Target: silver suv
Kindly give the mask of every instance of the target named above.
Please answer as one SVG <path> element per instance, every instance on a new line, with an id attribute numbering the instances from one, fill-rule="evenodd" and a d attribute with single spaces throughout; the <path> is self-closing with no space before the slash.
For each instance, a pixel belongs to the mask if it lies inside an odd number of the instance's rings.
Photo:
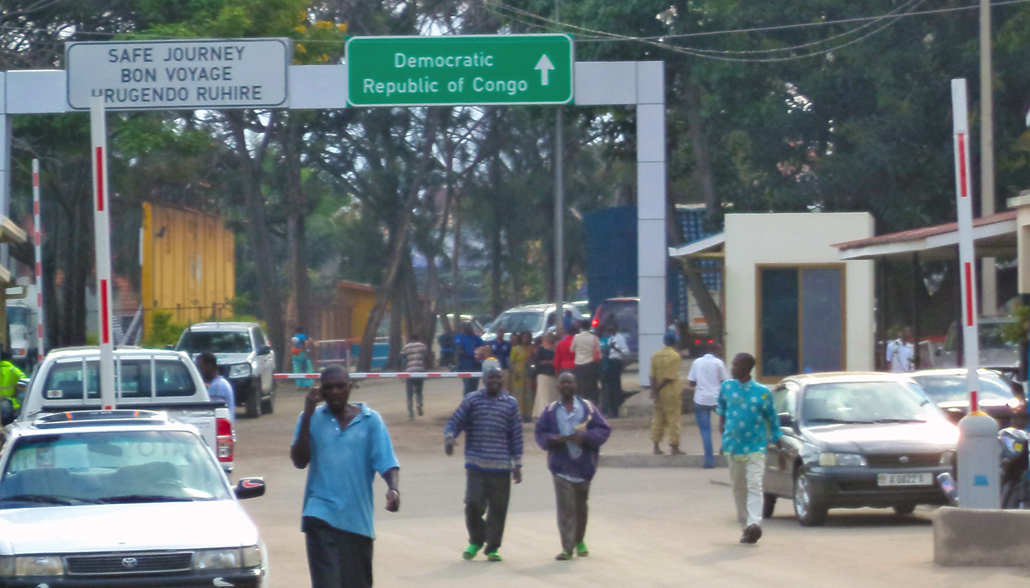
<path id="1" fill-rule="evenodd" d="M 260 325 L 256 323 L 213 322 L 191 325 L 181 336 L 175 350 L 186 352 L 194 358 L 202 352 L 211 352 L 217 357 L 220 372 L 233 386 L 237 406 L 244 406 L 248 418 L 257 418 L 262 414 L 271 414 L 274 409 L 276 356 Z"/>

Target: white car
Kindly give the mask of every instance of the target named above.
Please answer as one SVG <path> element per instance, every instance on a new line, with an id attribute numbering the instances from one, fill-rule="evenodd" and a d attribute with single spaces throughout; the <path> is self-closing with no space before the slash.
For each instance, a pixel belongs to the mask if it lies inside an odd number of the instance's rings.
<path id="1" fill-rule="evenodd" d="M 175 349 L 187 353 L 194 358 L 202 352 L 211 352 L 216 356 L 220 372 L 232 385 L 237 406 L 245 406 L 247 418 L 257 418 L 262 414 L 271 414 L 274 408 L 276 356 L 260 325 L 256 323 L 228 322 L 212 322 L 192 325 L 182 334 Z"/>
<path id="2" fill-rule="evenodd" d="M 264 495 L 264 484 L 260 478 L 244 478 L 232 487 L 216 458 L 192 426 L 170 421 L 160 412 L 117 410 L 50 414 L 31 422 L 15 423 L 0 458 L 0 587 L 79 586 L 215 586 L 264 587 L 267 575 L 267 556 L 257 528 L 237 500 Z"/>
<path id="3" fill-rule="evenodd" d="M 505 340 L 510 341 L 511 333 L 530 332 L 533 338 L 540 337 L 548 330 L 552 330 L 555 326 L 555 316 L 556 304 L 536 304 L 516 307 L 503 312 L 492 323 L 488 331 L 483 334 L 482 339 L 486 344 L 496 340 L 497 329 L 505 329 Z M 583 315 L 573 304 L 565 304 L 563 308 L 570 313 L 573 319 L 578 322 L 583 320 Z"/>

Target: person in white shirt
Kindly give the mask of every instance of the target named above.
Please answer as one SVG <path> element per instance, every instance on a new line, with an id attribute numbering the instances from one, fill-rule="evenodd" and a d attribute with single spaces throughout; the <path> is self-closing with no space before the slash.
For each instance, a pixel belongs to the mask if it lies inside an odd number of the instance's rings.
<path id="1" fill-rule="evenodd" d="M 602 404 L 602 412 L 606 417 L 617 418 L 620 408 L 625 399 L 621 381 L 624 366 L 622 358 L 630 352 L 625 336 L 612 324 L 603 329 L 603 337 L 601 341 Z"/>
<path id="2" fill-rule="evenodd" d="M 914 359 L 915 355 L 914 338 L 911 328 L 906 326 L 902 329 L 900 337 L 888 343 L 886 351 L 886 359 L 890 366 L 891 371 L 895 373 L 909 372 L 914 371 Z"/>
<path id="3" fill-rule="evenodd" d="M 722 382 L 732 378 L 722 359 L 723 349 L 719 343 L 713 343 L 707 346 L 706 353 L 692 363 L 688 376 L 689 385 L 694 391 L 694 412 L 701 435 L 705 454 L 703 467 L 707 469 L 715 467 L 713 448 L 711 436 L 711 414 L 715 409 L 717 405 Z"/>
<path id="4" fill-rule="evenodd" d="M 582 321 L 581 330 L 572 340 L 570 350 L 574 357 L 574 374 L 576 378 L 578 391 L 581 396 L 596 404 L 600 404 L 598 387 L 600 362 L 600 342 L 591 330 L 590 321 Z"/>

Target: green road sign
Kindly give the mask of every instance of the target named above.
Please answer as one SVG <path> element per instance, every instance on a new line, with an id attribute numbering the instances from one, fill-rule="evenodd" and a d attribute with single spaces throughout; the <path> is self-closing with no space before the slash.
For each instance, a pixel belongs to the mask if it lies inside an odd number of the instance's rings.
<path id="1" fill-rule="evenodd" d="M 348 72 L 348 103 L 355 106 L 470 105 L 509 104 L 569 104 L 573 98 L 573 44 L 569 35 L 536 35 L 447 36 L 433 37 L 353 37 L 347 42 L 346 53 Z"/>

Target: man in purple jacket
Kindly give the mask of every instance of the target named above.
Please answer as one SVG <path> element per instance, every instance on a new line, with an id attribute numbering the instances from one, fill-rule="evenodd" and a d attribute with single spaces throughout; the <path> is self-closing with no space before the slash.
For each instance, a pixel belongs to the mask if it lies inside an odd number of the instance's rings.
<path id="1" fill-rule="evenodd" d="M 593 403 L 576 395 L 577 387 L 575 375 L 567 371 L 558 377 L 559 400 L 546 407 L 536 423 L 535 438 L 538 445 L 548 452 L 548 467 L 554 478 L 557 503 L 557 516 L 562 548 L 556 559 L 560 561 L 571 560 L 574 551 L 580 557 L 588 557 L 588 550 L 584 542 L 587 520 L 589 487 L 597 468 L 600 447 L 609 437 L 611 429 L 601 413 Z"/>

